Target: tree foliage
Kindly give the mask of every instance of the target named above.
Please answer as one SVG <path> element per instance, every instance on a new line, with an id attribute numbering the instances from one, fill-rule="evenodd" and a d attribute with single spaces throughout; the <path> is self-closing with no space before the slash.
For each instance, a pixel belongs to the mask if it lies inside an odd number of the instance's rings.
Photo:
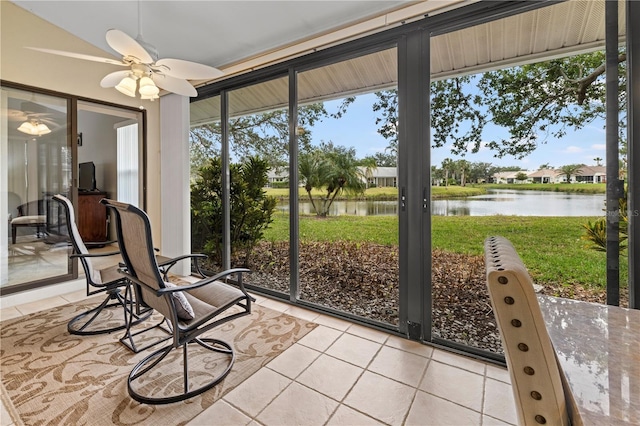
<path id="1" fill-rule="evenodd" d="M 334 200 L 341 192 L 362 193 L 365 189 L 365 177 L 358 167 L 358 162 L 355 156 L 355 149 L 336 146 L 332 142 L 327 143 L 323 142 L 319 147 L 312 148 L 300 154 L 299 163 L 299 178 L 315 211 L 318 216 L 327 216 Z M 325 194 L 319 200 L 315 199 L 312 193 L 312 189 L 322 190 Z"/>
<path id="2" fill-rule="evenodd" d="M 256 157 L 247 157 L 243 163 L 230 164 L 230 227 L 232 254 L 240 256 L 244 265 L 248 265 L 251 253 L 256 244 L 263 236 L 264 231 L 272 221 L 271 217 L 276 205 L 276 199 L 266 195 L 264 188 L 267 183 L 268 161 Z M 198 176 L 191 187 L 192 239 L 193 251 L 202 251 L 212 256 L 217 263 L 221 265 L 223 249 L 222 219 L 223 215 L 222 180 L 222 163 L 219 157 L 214 157 L 198 170 Z"/>
<path id="3" fill-rule="evenodd" d="M 521 159 L 552 138 L 562 138 L 570 129 L 577 130 L 605 116 L 604 52 L 600 51 L 570 57 L 498 70 L 472 76 L 464 76 L 431 82 L 431 111 L 432 147 L 450 146 L 452 154 L 459 155 L 478 152 L 484 145 L 494 151 L 496 157 L 510 155 Z M 377 101 L 372 109 L 381 113 L 376 123 L 380 126 L 378 132 L 389 141 L 389 150 L 397 152 L 398 143 L 397 134 L 397 90 L 376 92 Z M 619 56 L 619 103 L 621 112 L 626 109 L 626 56 L 622 51 Z M 484 141 L 484 131 L 488 123 L 502 127 L 506 130 L 509 137 Z M 621 152 L 625 150 L 625 120 L 621 115 L 620 122 Z"/>
<path id="4" fill-rule="evenodd" d="M 255 114 L 230 118 L 228 123 L 229 143 L 232 156 L 241 162 L 252 156 L 256 156 L 267 160 L 270 167 L 277 170 L 287 167 L 289 152 L 289 122 L 288 109 L 279 109 Z M 221 156 L 221 141 L 222 133 L 220 120 L 197 126 L 190 130 L 190 151 L 192 176 L 211 158 Z M 298 141 L 301 149 L 307 149 L 311 146 L 312 134 L 308 131 L 304 131 L 305 127 L 313 126 L 317 121 L 329 116 L 322 103 L 316 103 L 300 107 L 298 111 L 298 125 L 302 129 L 298 134 Z"/>

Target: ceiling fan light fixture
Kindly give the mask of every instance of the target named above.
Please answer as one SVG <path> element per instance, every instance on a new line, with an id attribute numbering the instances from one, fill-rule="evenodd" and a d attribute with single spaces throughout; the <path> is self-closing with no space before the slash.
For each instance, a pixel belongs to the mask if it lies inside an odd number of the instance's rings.
<path id="1" fill-rule="evenodd" d="M 155 84 L 153 80 L 149 77 L 145 76 L 140 79 L 139 86 L 139 92 L 142 99 L 153 99 L 158 97 L 159 92 L 159 88 Z"/>
<path id="2" fill-rule="evenodd" d="M 24 133 L 34 136 L 39 136 L 50 133 L 52 131 L 43 123 L 39 122 L 35 122 L 25 121 L 19 126 L 17 130 Z"/>
<path id="3" fill-rule="evenodd" d="M 155 99 L 159 99 L 159 96 L 157 95 L 145 95 L 141 94 L 140 99 L 143 100 L 149 100 L 154 101 Z"/>
<path id="4" fill-rule="evenodd" d="M 119 84 L 115 86 L 116 89 L 127 96 L 134 97 L 136 96 L 136 80 L 129 75 L 121 80 Z"/>

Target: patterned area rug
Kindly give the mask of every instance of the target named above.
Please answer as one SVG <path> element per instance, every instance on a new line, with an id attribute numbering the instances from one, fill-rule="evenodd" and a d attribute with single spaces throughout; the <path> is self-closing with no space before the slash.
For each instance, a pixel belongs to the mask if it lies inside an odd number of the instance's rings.
<path id="1" fill-rule="evenodd" d="M 122 332 L 99 336 L 75 336 L 68 333 L 66 327 L 68 319 L 81 310 L 88 309 L 86 304 L 69 304 L 50 310 L 0 322 L 0 368 L 3 398 L 8 404 L 16 424 L 39 425 L 83 424 L 90 425 L 176 425 L 185 424 L 313 329 L 315 324 L 254 304 L 251 315 L 243 317 L 214 329 L 203 336 L 221 339 L 231 344 L 236 352 L 236 360 L 231 372 L 219 385 L 199 396 L 186 401 L 166 405 L 154 406 L 140 404 L 130 398 L 127 391 L 127 377 L 133 366 L 153 349 L 134 354 L 118 341 Z"/>

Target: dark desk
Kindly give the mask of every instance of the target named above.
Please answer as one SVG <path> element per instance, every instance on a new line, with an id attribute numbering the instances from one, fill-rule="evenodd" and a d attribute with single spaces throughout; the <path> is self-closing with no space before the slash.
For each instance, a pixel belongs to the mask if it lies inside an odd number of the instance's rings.
<path id="1" fill-rule="evenodd" d="M 566 380 L 573 394 L 574 401 L 569 407 L 574 419 L 578 413 L 584 425 L 640 425 L 640 311 L 546 296 L 538 296 L 545 322 Z M 579 420 L 573 424 L 580 424 Z"/>

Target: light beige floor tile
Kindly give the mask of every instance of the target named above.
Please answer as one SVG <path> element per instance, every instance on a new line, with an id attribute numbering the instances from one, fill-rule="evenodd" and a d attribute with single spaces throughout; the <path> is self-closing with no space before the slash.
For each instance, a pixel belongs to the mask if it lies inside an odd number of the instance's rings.
<path id="1" fill-rule="evenodd" d="M 385 343 L 389 336 L 389 333 L 380 331 L 372 328 L 363 326 L 358 324 L 354 324 L 347 329 L 347 334 L 348 333 L 374 341 L 378 343 Z"/>
<path id="2" fill-rule="evenodd" d="M 319 315 L 317 312 L 307 309 L 296 306 L 290 306 L 285 312 L 286 314 L 309 321 L 313 322 L 315 318 Z"/>
<path id="3" fill-rule="evenodd" d="M 231 426 L 248 425 L 253 420 L 233 407 L 223 400 L 219 400 L 186 424 L 189 426 L 208 426 L 213 424 L 223 426 Z"/>
<path id="4" fill-rule="evenodd" d="M 260 303 L 260 305 L 275 310 L 279 312 L 285 312 L 291 305 L 288 304 L 277 300 L 266 298 L 265 299 L 265 300 Z"/>
<path id="5" fill-rule="evenodd" d="M 0 425 L 5 426 L 13 426 L 14 424 L 9 412 L 5 406 L 4 402 L 3 402 L 1 403 L 0 404 Z"/>
<path id="6" fill-rule="evenodd" d="M 343 398 L 356 382 L 364 370 L 361 368 L 329 356 L 323 355 L 317 359 L 298 377 L 296 381 L 339 401 Z"/>
<path id="7" fill-rule="evenodd" d="M 485 414 L 512 424 L 517 423 L 517 415 L 515 407 L 515 403 L 512 391 L 511 385 L 506 383 L 488 378 L 485 383 L 485 396 L 483 412 Z"/>
<path id="8" fill-rule="evenodd" d="M 298 383 L 294 382 L 288 387 L 270 404 L 258 415 L 256 419 L 265 426 L 282 426 L 291 425 L 295 426 L 302 425 L 310 426 L 317 425 L 322 425 L 327 421 L 338 406 L 337 402 L 321 394 Z"/>
<path id="9" fill-rule="evenodd" d="M 342 331 L 347 330 L 352 324 L 351 322 L 338 318 L 333 317 L 328 315 L 320 314 L 315 318 L 314 322 L 332 328 Z"/>
<path id="10" fill-rule="evenodd" d="M 323 352 L 329 347 L 342 335 L 341 331 L 335 329 L 320 325 L 303 337 L 298 343 L 316 350 Z"/>
<path id="11" fill-rule="evenodd" d="M 258 294 L 251 292 L 248 293 L 256 300 L 252 303 L 260 304 L 260 305 L 265 302 L 268 298 Z"/>
<path id="12" fill-rule="evenodd" d="M 496 366 L 498 365 L 486 364 L 486 375 L 487 377 L 507 383 L 511 383 L 510 375 L 506 367 Z"/>
<path id="13" fill-rule="evenodd" d="M 431 361 L 428 366 L 422 382 L 419 387 L 422 390 L 474 410 L 480 412 L 482 408 L 484 376 L 465 370 L 435 361 Z"/>
<path id="14" fill-rule="evenodd" d="M 384 424 L 344 405 L 340 405 L 340 406 L 328 422 L 326 426 L 344 426 L 348 425 L 367 426 L 383 426 Z"/>
<path id="15" fill-rule="evenodd" d="M 271 402 L 275 399 L 278 394 L 289 385 L 292 381 L 284 376 L 269 369 L 263 368 L 243 382 L 237 387 L 227 394 L 223 399 L 253 418 Z"/>
<path id="16" fill-rule="evenodd" d="M 387 346 L 392 347 L 423 356 L 428 358 L 431 357 L 434 350 L 433 347 L 414 341 L 398 336 L 390 335 L 385 344 Z"/>
<path id="17" fill-rule="evenodd" d="M 38 312 L 60 306 L 68 303 L 65 299 L 59 296 L 52 297 L 28 303 L 22 304 L 15 307 L 24 315 L 27 315 L 33 313 Z"/>
<path id="18" fill-rule="evenodd" d="M 389 424 L 398 425 L 402 424 L 405 418 L 415 394 L 416 390 L 411 387 L 373 373 L 366 370 L 344 400 L 344 404 L 373 417 L 376 419 Z"/>
<path id="19" fill-rule="evenodd" d="M 312 363 L 321 353 L 305 346 L 296 343 L 271 361 L 267 366 L 275 371 L 288 377 L 294 379 L 303 371 L 312 364 Z"/>
<path id="20" fill-rule="evenodd" d="M 486 415 L 483 415 L 482 419 L 482 425 L 485 426 L 515 426 L 514 424 L 508 423 L 494 418 Z"/>
<path id="21" fill-rule="evenodd" d="M 0 320 L 5 320 L 17 318 L 22 316 L 23 314 L 15 307 L 7 307 L 9 308 L 4 308 L 0 309 Z"/>
<path id="22" fill-rule="evenodd" d="M 435 349 L 432 355 L 432 359 L 473 372 L 479 374 L 484 374 L 486 363 L 467 356 L 460 355 L 439 349 Z"/>
<path id="23" fill-rule="evenodd" d="M 468 408 L 453 403 L 426 393 L 418 391 L 410 410 L 405 423 L 408 426 L 414 425 L 455 426 L 472 426 L 481 424 L 481 414 Z"/>
<path id="24" fill-rule="evenodd" d="M 428 363 L 429 359 L 424 357 L 397 349 L 383 346 L 367 369 L 389 378 L 396 380 L 414 387 L 418 386 L 422 378 Z"/>
<path id="25" fill-rule="evenodd" d="M 88 299 L 86 292 L 86 290 L 79 290 L 74 292 L 61 295 L 62 298 L 71 303 Z"/>
<path id="26" fill-rule="evenodd" d="M 337 358 L 361 367 L 366 367 L 378 351 L 382 345 L 360 337 L 345 333 L 338 338 L 327 350 L 326 353 Z"/>

